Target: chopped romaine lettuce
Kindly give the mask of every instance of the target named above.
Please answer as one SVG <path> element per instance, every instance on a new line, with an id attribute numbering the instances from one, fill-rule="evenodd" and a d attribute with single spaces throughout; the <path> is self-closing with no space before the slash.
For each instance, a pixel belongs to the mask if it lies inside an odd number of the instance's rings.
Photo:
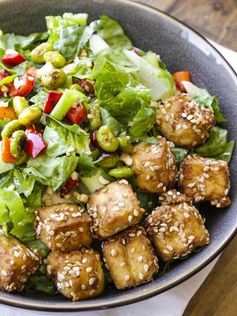
<path id="1" fill-rule="evenodd" d="M 125 35 L 123 30 L 121 26 L 114 20 L 107 16 L 100 16 L 99 25 L 99 27 L 97 31 L 97 34 L 104 39 L 111 48 L 115 50 L 120 50 L 132 48 L 132 44 L 129 38 Z"/>
<path id="2" fill-rule="evenodd" d="M 143 136 L 146 135 L 153 126 L 155 122 L 156 114 L 155 109 L 151 107 L 145 107 L 143 104 L 140 109 L 135 116 L 132 122 L 132 125 L 130 129 L 130 133 L 134 138 L 138 138 Z"/>
<path id="3" fill-rule="evenodd" d="M 226 120 L 221 112 L 218 102 L 218 100 L 216 96 L 211 96 L 206 89 L 203 89 L 199 88 L 190 82 L 184 81 L 182 83 L 190 97 L 199 104 L 205 107 L 212 107 L 214 112 L 216 121 L 219 122 L 225 122 Z"/>
<path id="4" fill-rule="evenodd" d="M 16 51 L 22 50 L 31 49 L 40 42 L 45 41 L 48 37 L 48 33 L 46 32 L 41 32 L 37 33 L 33 33 L 27 36 L 24 36 L 16 35 L 12 33 L 7 33 L 0 36 L 0 48 L 4 50 L 11 49 L 18 50 Z"/>
<path id="5" fill-rule="evenodd" d="M 68 27 L 75 26 L 84 26 L 87 24 L 88 14 L 80 13 L 76 14 L 68 13 L 64 13 L 63 16 L 46 16 L 46 23 L 48 31 L 49 37 L 49 42 L 53 43 L 57 42 L 60 38 L 60 34 L 62 30 Z"/>
<path id="6" fill-rule="evenodd" d="M 82 177 L 90 177 L 96 174 L 97 170 L 97 169 L 94 162 L 91 157 L 91 156 L 85 154 L 81 154 L 78 161 L 78 168 L 79 172 Z"/>
<path id="7" fill-rule="evenodd" d="M 113 132 L 116 136 L 123 132 L 124 129 L 123 128 L 121 124 L 113 117 L 111 115 L 106 109 L 102 108 L 100 108 L 101 115 L 102 119 L 103 125 L 109 126 Z"/>
<path id="8" fill-rule="evenodd" d="M 173 79 L 170 73 L 166 70 L 159 68 L 155 67 L 149 62 L 145 59 L 137 54 L 133 51 L 125 50 L 124 53 L 127 58 L 134 64 L 139 67 L 139 73 L 142 84 L 146 87 L 151 90 L 151 93 L 154 100 L 163 100 L 174 95 L 175 87 Z"/>
<path id="9" fill-rule="evenodd" d="M 3 230 L 6 235 L 10 233 L 15 236 L 22 240 L 28 240 L 35 236 L 35 232 L 32 223 L 33 223 L 35 215 L 31 210 L 25 208 L 23 201 L 20 195 L 15 191 L 11 189 L 0 189 L 0 198 L 1 202 L 0 207 L 0 224 L 3 228 Z"/>
<path id="10" fill-rule="evenodd" d="M 75 152 L 79 154 L 84 153 L 90 154 L 90 150 L 89 146 L 90 142 L 89 136 L 80 126 L 76 124 L 72 125 L 66 124 L 48 117 L 47 120 L 47 125 L 45 129 L 43 134 L 44 138 L 48 145 L 47 151 L 47 155 L 51 157 L 55 157 L 66 153 L 70 155 L 70 152 Z"/>
<path id="11" fill-rule="evenodd" d="M 74 156 L 51 157 L 45 154 L 34 159 L 30 159 L 27 163 L 27 165 L 24 171 L 27 174 L 32 175 L 36 181 L 44 185 L 50 186 L 55 191 L 71 176 L 72 172 L 76 169 L 78 161 L 78 157 Z"/>
<path id="12" fill-rule="evenodd" d="M 195 150 L 196 153 L 202 156 L 207 157 L 223 160 L 224 160 L 229 163 L 231 158 L 234 147 L 234 141 L 228 141 L 228 136 L 227 138 L 228 131 L 224 129 L 222 129 L 218 127 L 213 127 L 211 130 L 210 135 L 206 142 L 202 145 L 197 147 Z"/>

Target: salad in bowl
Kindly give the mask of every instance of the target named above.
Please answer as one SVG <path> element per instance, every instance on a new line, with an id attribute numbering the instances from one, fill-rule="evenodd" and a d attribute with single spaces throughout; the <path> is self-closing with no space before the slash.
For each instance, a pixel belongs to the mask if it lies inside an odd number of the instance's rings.
<path id="1" fill-rule="evenodd" d="M 155 51 L 146 52 L 134 46 L 118 23 L 107 16 L 102 16 L 97 20 L 87 23 L 88 15 L 83 13 L 75 14 L 65 13 L 61 16 L 46 16 L 47 31 L 24 36 L 1 32 L 0 37 L 0 199 L 0 289 L 7 292 L 22 291 L 37 291 L 53 295 L 60 294 L 74 301 L 88 299 L 102 294 L 106 287 L 128 289 L 151 281 L 159 276 L 168 263 L 181 259 L 209 244 L 210 240 L 202 214 L 203 200 L 219 209 L 229 206 L 231 201 L 228 195 L 230 187 L 228 164 L 231 158 L 234 142 L 228 139 L 228 131 L 217 125 L 226 120 L 221 112 L 216 96 L 211 96 L 206 89 L 197 87 L 191 80 L 192 74 L 186 69 L 171 74 Z"/>

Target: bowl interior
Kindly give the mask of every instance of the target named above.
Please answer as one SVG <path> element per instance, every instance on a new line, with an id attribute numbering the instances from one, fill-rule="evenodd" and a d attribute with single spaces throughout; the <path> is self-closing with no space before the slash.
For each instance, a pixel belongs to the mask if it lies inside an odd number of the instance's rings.
<path id="1" fill-rule="evenodd" d="M 222 57 L 205 40 L 182 24 L 164 14 L 144 6 L 125 1 L 83 0 L 52 1 L 36 0 L 2 0 L 0 4 L 0 28 L 5 32 L 14 32 L 20 34 L 27 34 L 32 32 L 45 30 L 44 16 L 49 15 L 60 15 L 66 12 L 88 12 L 91 20 L 95 19 L 100 15 L 108 15 L 120 22 L 126 33 L 132 40 L 134 45 L 143 49 L 157 52 L 161 57 L 171 72 L 188 69 L 191 73 L 193 82 L 199 86 L 207 88 L 210 93 L 218 96 L 221 108 L 228 121 L 224 126 L 228 129 L 230 138 L 235 139 L 237 134 L 237 111 L 236 107 L 237 93 L 237 86 L 236 77 L 233 71 Z M 1 293 L 0 302 L 11 305 L 34 309 L 63 311 L 64 310 L 84 310 L 110 307 L 134 302 L 164 291 L 177 284 L 202 268 L 218 254 L 235 233 L 237 225 L 237 217 L 236 213 L 237 201 L 235 195 L 237 184 L 237 159 L 235 150 L 231 164 L 231 188 L 232 206 L 227 209 L 215 209 L 206 205 L 199 207 L 200 211 L 206 218 L 206 225 L 210 233 L 212 243 L 199 252 L 195 253 L 185 260 L 181 260 L 173 264 L 167 272 L 151 283 L 130 290 L 120 291 L 113 289 L 108 289 L 103 296 L 91 300 L 73 303 L 61 297 L 50 297 L 42 295 L 9 294 Z"/>

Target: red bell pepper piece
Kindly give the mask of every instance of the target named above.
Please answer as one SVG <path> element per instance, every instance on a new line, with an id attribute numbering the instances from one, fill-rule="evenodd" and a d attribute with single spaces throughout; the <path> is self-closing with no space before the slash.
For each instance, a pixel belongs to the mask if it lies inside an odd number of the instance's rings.
<path id="1" fill-rule="evenodd" d="M 79 105 L 71 107 L 67 113 L 66 118 L 71 122 L 69 123 L 76 124 L 81 124 L 86 120 L 87 116 L 87 112 L 86 108 L 83 107 Z"/>
<path id="2" fill-rule="evenodd" d="M 74 180 L 70 177 L 66 182 L 62 188 L 61 188 L 60 192 L 61 196 L 63 196 L 68 193 L 72 191 L 74 187 L 75 188 L 79 183 L 79 179 L 76 179 Z"/>
<path id="3" fill-rule="evenodd" d="M 54 107 L 57 103 L 61 97 L 63 93 L 58 91 L 50 91 L 49 93 L 48 91 L 48 95 L 44 108 L 44 113 L 50 114 Z"/>
<path id="4" fill-rule="evenodd" d="M 27 139 L 26 144 L 26 151 L 29 156 L 33 158 L 33 159 L 37 157 L 45 151 L 47 147 L 47 143 L 44 140 L 42 134 L 35 129 L 34 126 L 29 126 L 26 130 Z"/>
<path id="5" fill-rule="evenodd" d="M 25 74 L 19 79 L 20 78 L 15 78 L 14 82 L 9 84 L 8 85 L 10 89 L 9 94 L 10 97 L 17 96 L 27 96 L 33 89 L 35 85 L 36 75 L 36 69 L 34 68 L 29 68 Z M 16 79 L 18 82 L 18 84 L 16 84 Z"/>
<path id="6" fill-rule="evenodd" d="M 9 66 L 14 66 L 18 65 L 23 62 L 26 61 L 26 58 L 21 54 L 13 50 L 7 50 L 5 54 L 2 59 L 3 62 Z"/>

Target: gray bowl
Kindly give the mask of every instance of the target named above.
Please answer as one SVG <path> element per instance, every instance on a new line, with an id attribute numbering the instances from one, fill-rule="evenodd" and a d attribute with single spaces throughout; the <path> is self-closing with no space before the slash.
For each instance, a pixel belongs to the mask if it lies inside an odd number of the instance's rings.
<path id="1" fill-rule="evenodd" d="M 0 28 L 5 32 L 15 32 L 19 34 L 26 34 L 36 31 L 41 31 L 45 29 L 44 16 L 49 15 L 59 15 L 65 12 L 87 12 L 92 20 L 103 14 L 108 15 L 117 20 L 124 28 L 127 34 L 132 40 L 134 45 L 145 50 L 152 50 L 159 53 L 171 72 L 185 69 L 191 72 L 194 83 L 201 87 L 206 87 L 211 94 L 218 96 L 222 110 L 229 122 L 224 126 L 228 128 L 230 137 L 235 140 L 237 133 L 237 110 L 236 106 L 237 94 L 237 82 L 235 73 L 226 61 L 205 39 L 182 23 L 163 13 L 142 5 L 123 0 L 106 1 L 102 0 L 69 0 L 61 1 L 53 0 L 49 1 L 41 0 L 0 0 Z M 215 209 L 208 206 L 203 206 L 201 212 L 206 218 L 206 224 L 211 236 L 211 244 L 199 252 L 193 254 L 186 260 L 181 260 L 173 264 L 166 273 L 150 283 L 133 289 L 121 291 L 109 289 L 100 297 L 93 299 L 74 303 L 60 296 L 54 297 L 48 297 L 43 295 L 9 294 L 1 292 L 0 303 L 36 310 L 59 311 L 77 311 L 115 307 L 139 301 L 161 293 L 173 287 L 192 276 L 204 267 L 219 254 L 233 237 L 237 229 L 237 199 L 235 195 L 237 184 L 237 158 L 235 150 L 231 164 L 231 185 L 232 206 L 227 209 Z"/>

